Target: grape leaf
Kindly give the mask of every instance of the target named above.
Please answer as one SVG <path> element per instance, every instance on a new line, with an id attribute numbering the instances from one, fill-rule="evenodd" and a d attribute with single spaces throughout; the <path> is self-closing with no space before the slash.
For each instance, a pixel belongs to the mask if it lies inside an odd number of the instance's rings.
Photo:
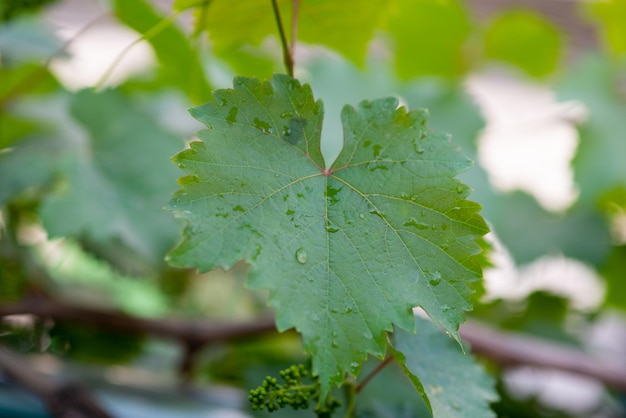
<path id="1" fill-rule="evenodd" d="M 495 416 L 488 404 L 498 399 L 492 378 L 468 355 L 464 354 L 459 346 L 455 344 L 428 320 L 415 317 L 417 334 L 410 334 L 402 330 L 396 330 L 390 348 L 395 358 L 405 370 L 416 388 L 431 410 L 434 417 L 441 418 L 486 418 Z"/>
<path id="2" fill-rule="evenodd" d="M 597 266 L 603 263 L 611 248 L 611 239 L 606 220 L 601 214 L 577 203 L 564 213 L 551 213 L 542 208 L 532 196 L 520 191 L 509 193 L 482 194 L 483 215 L 489 222 L 494 231 L 518 264 L 529 263 L 546 254 L 560 253 L 568 257 L 576 258 Z M 581 241 L 581 235 L 587 238 Z"/>
<path id="3" fill-rule="evenodd" d="M 234 89 L 216 91 L 214 102 L 192 109 L 191 114 L 210 128 L 198 134 L 204 142 L 195 142 L 173 160 L 189 174 L 178 181 L 181 187 L 170 203 L 177 216 L 188 221 L 183 240 L 169 255 L 171 263 L 205 270 L 220 266 L 228 267 L 243 258 L 251 264 L 248 286 L 270 289 L 270 305 L 275 307 L 278 330 L 294 327 L 303 335 L 305 348 L 313 355 L 313 373 L 318 374 L 325 392 L 348 372 L 356 375 L 367 352 L 382 357 L 386 347 L 385 331 L 391 331 L 393 323 L 410 330 L 415 326 L 411 309 L 421 305 L 438 324 L 455 336 L 469 306 L 470 282 L 481 274 L 473 255 L 479 251 L 473 240 L 489 230 L 478 213 L 479 205 L 465 200 L 470 190 L 453 177 L 471 165 L 450 142 L 449 136 L 428 131 L 426 110 L 407 111 L 393 98 L 361 102 L 357 108 L 346 106 L 342 112 L 345 144 L 336 161 L 327 170 L 319 147 L 323 112 L 322 102 L 314 100 L 309 86 L 283 75 L 276 75 L 268 82 L 236 77 Z"/>
<path id="4" fill-rule="evenodd" d="M 123 251 L 127 258 L 130 249 L 135 257 L 147 262 L 151 266 L 162 267 L 162 257 L 175 241 L 179 225 L 161 209 L 175 188 L 176 170 L 165 160 L 181 146 L 181 140 L 158 126 L 152 118 L 138 109 L 118 91 L 110 90 L 97 94 L 85 89 L 71 96 L 69 110 L 74 119 L 81 124 L 87 135 L 77 138 L 77 143 L 64 145 L 62 154 L 54 161 L 53 168 L 62 181 L 53 193 L 46 195 L 40 208 L 40 214 L 49 233 L 53 236 L 77 236 L 102 249 L 99 244 Z M 36 161 L 50 159 L 42 152 L 30 157 Z"/>
<path id="5" fill-rule="evenodd" d="M 580 191 L 579 201 L 586 206 L 594 207 L 603 195 L 617 187 L 626 185 L 626 164 L 623 164 L 623 157 L 626 153 L 626 143 L 623 139 L 623 133 L 626 128 L 626 120 L 624 116 L 626 109 L 625 94 L 623 89 L 626 64 L 613 62 L 599 56 L 589 55 L 582 59 L 567 75 L 560 84 L 558 89 L 561 97 L 566 100 L 579 100 L 586 106 L 589 112 L 587 120 L 579 126 L 580 141 L 572 164 L 574 169 L 575 179 Z"/>

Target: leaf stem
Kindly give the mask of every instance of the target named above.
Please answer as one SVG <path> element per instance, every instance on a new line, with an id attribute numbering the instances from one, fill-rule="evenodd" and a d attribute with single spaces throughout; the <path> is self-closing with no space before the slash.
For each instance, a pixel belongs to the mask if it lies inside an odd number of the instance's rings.
<path id="1" fill-rule="evenodd" d="M 292 12 L 291 31 L 291 43 L 289 52 L 290 53 L 292 64 L 295 60 L 295 52 L 297 36 L 299 10 L 300 0 L 293 0 Z"/>
<path id="2" fill-rule="evenodd" d="M 284 63 L 287 73 L 291 77 L 293 77 L 293 69 L 294 65 L 292 53 L 286 37 L 279 8 L 276 0 L 272 0 L 272 5 L 274 13 L 275 18 L 279 32 L 283 53 L 283 57 Z"/>
<path id="3" fill-rule="evenodd" d="M 390 355 L 375 367 L 356 387 L 355 392 L 358 394 L 369 382 L 372 379 L 385 367 L 394 359 L 394 355 Z"/>
<path id="4" fill-rule="evenodd" d="M 345 396 L 347 401 L 345 417 L 348 418 L 352 418 L 354 415 L 356 404 L 356 398 L 357 390 L 355 385 L 353 381 L 345 381 L 344 386 Z"/>

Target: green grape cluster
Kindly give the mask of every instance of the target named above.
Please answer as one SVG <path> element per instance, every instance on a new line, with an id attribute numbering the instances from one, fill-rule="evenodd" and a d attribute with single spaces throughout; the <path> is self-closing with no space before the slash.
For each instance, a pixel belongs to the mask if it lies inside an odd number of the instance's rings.
<path id="1" fill-rule="evenodd" d="M 330 418 L 335 410 L 341 405 L 340 401 L 336 398 L 330 397 L 323 403 L 319 403 L 320 387 L 318 382 L 307 384 L 302 383 L 303 378 L 311 377 L 306 365 L 293 365 L 286 369 L 280 371 L 280 376 L 284 383 L 279 384 L 277 379 L 268 375 L 259 387 L 251 390 L 249 394 L 249 400 L 254 410 L 261 410 L 265 408 L 270 412 L 289 406 L 296 410 L 301 409 L 308 409 L 311 401 L 318 403 L 314 410 L 318 418 Z"/>

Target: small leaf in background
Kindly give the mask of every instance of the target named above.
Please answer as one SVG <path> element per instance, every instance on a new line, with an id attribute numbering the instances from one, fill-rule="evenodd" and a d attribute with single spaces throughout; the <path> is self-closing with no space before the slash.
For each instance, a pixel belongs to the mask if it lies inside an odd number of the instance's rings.
<path id="1" fill-rule="evenodd" d="M 0 5 L 0 22 L 8 22 L 23 14 L 36 12 L 41 8 L 57 0 L 30 0 L 26 1 L 22 0 L 23 1 L 3 1 Z"/>
<path id="2" fill-rule="evenodd" d="M 605 265 L 600 268 L 600 273 L 606 281 L 607 286 L 605 303 L 609 306 L 616 307 L 626 312 L 626 277 L 624 273 L 626 270 L 626 245 L 622 245 L 614 247 Z"/>
<path id="3" fill-rule="evenodd" d="M 583 9 L 597 24 L 606 48 L 614 55 L 623 57 L 626 52 L 626 3 L 622 0 L 605 0 L 603 1 L 586 2 L 580 3 Z"/>
<path id="4" fill-rule="evenodd" d="M 589 113 L 588 119 L 578 127 L 580 140 L 573 162 L 576 183 L 580 191 L 579 200 L 583 205 L 594 207 L 604 194 L 618 187 L 626 185 L 626 165 L 623 160 L 626 153 L 626 142 L 623 137 L 626 130 L 626 101 L 625 103 L 626 91 L 625 65 L 614 63 L 598 56 L 587 56 L 572 69 L 558 87 L 561 97 L 566 100 L 576 100 L 584 103 Z"/>
<path id="5" fill-rule="evenodd" d="M 610 250 L 611 244 L 611 237 L 607 227 L 607 220 L 598 212 L 577 204 L 565 213 L 551 213 L 541 207 L 533 197 L 523 192 L 512 192 L 514 193 L 484 195 L 481 201 L 484 205 L 483 214 L 490 224 L 498 237 L 510 252 L 517 264 L 527 264 L 546 254 L 559 253 L 597 266 L 603 263 Z"/>
<path id="6" fill-rule="evenodd" d="M 0 24 L 0 51 L 2 54 L 2 59 L 3 67 L 8 64 L 13 65 L 17 63 L 36 62 L 34 61 L 48 59 L 52 56 L 59 53 L 62 47 L 62 41 L 53 32 L 51 28 L 44 24 L 41 16 L 27 17 L 17 19 L 9 23 Z"/>
<path id="7" fill-rule="evenodd" d="M 548 75 L 556 69 L 561 58 L 562 42 L 562 36 L 558 29 L 553 23 L 534 12 L 523 10 L 514 10 L 502 13 L 494 19 L 486 30 L 484 41 L 485 54 L 487 58 L 511 64 L 521 69 L 531 76 L 540 77 Z"/>
<path id="8" fill-rule="evenodd" d="M 375 377 L 362 387 L 357 397 L 357 418 L 422 418 L 431 417 L 431 412 L 421 396 L 416 395 L 415 387 L 409 377 L 396 361 L 392 361 L 376 373 Z M 380 360 L 371 358 L 363 364 L 362 375 L 366 376 L 374 370 L 380 364 Z"/>
<path id="9" fill-rule="evenodd" d="M 13 148 L 6 152 L 0 153 L 0 204 L 5 204 L 22 193 L 29 192 L 33 194 L 41 193 L 44 187 L 52 181 L 58 162 L 68 150 L 69 145 L 57 137 L 43 137 L 36 135 L 32 138 L 27 140 L 18 140 L 13 143 Z"/>
<path id="10" fill-rule="evenodd" d="M 393 37 L 392 42 L 395 47 L 395 61 L 398 74 L 404 78 L 426 75 L 433 75 L 447 77 L 460 76 L 468 67 L 465 56 L 464 47 L 469 38 L 471 31 L 471 24 L 469 15 L 462 2 L 455 0 L 442 1 L 438 0 L 398 0 L 395 4 L 395 8 L 390 9 L 385 28 Z"/>
<path id="11" fill-rule="evenodd" d="M 161 82 L 178 88 L 187 94 L 194 103 L 201 103 L 211 99 L 211 88 L 208 82 L 198 53 L 193 49 L 187 36 L 177 27 L 175 23 L 171 23 L 153 36 L 145 38 L 153 48 L 160 65 Z M 155 11 L 149 3 L 144 0 L 114 0 L 115 15 L 124 23 L 141 34 L 145 34 L 158 24 L 163 22 L 164 18 Z"/>
<path id="12" fill-rule="evenodd" d="M 494 381 L 474 360 L 471 355 L 463 353 L 459 346 L 428 320 L 415 317 L 417 334 L 411 334 L 396 328 L 391 346 L 392 352 L 430 408 L 435 418 L 481 418 L 496 417 L 488 405 L 497 400 L 498 396 L 494 389 Z"/>
<path id="13" fill-rule="evenodd" d="M 0 303 L 5 303 L 19 301 L 26 293 L 28 285 L 28 277 L 24 270 L 24 266 L 18 261 L 9 257 L 12 255 L 5 242 L 0 241 Z"/>
<path id="14" fill-rule="evenodd" d="M 337 52 L 358 65 L 364 65 L 368 45 L 372 38 L 380 20 L 380 16 L 386 12 L 386 2 L 350 0 L 339 1 L 331 0 L 319 0 L 315 2 L 301 1 L 301 16 L 298 23 L 298 34 L 300 40 L 307 43 L 324 45 Z"/>
<path id="15" fill-rule="evenodd" d="M 192 8 L 199 7 L 210 4 L 213 0 L 175 0 L 172 6 L 173 10 L 180 11 L 184 11 Z"/>
<path id="16" fill-rule="evenodd" d="M 0 85 L 0 103 L 5 102 L 24 93 L 33 94 L 40 94 L 52 92 L 59 87 L 59 83 L 54 78 L 47 69 L 42 67 L 38 64 L 27 62 L 20 65 L 13 67 L 8 66 L 0 67 L 0 78 L 2 82 Z"/>
<path id="17" fill-rule="evenodd" d="M 40 134 L 46 130 L 44 125 L 26 110 L 20 109 L 20 97 L 24 94 L 30 94 L 34 97 L 55 91 L 59 88 L 59 84 L 46 68 L 31 62 L 25 62 L 14 66 L 8 65 L 4 66 L 0 65 L 0 107 L 2 111 L 0 115 L 0 150 L 10 146 L 36 133 Z M 2 56 L 2 50 L 0 46 L 0 56 Z"/>
<path id="18" fill-rule="evenodd" d="M 13 143 L 17 142 L 30 135 L 38 131 L 38 127 L 36 123 L 30 120 L 17 117 L 7 113 L 0 114 L 0 150 L 10 147 Z M 0 193 L 1 196 L 4 193 Z"/>
<path id="19" fill-rule="evenodd" d="M 70 106 L 71 115 L 82 125 L 87 134 L 81 142 L 70 147 L 54 162 L 60 181 L 54 192 L 46 196 L 40 209 L 40 214 L 49 233 L 55 237 L 72 236 L 106 244 L 129 249 L 153 265 L 159 266 L 166 251 L 173 243 L 178 235 L 179 224 L 162 209 L 176 186 L 177 169 L 168 162 L 168 157 L 181 148 L 182 141 L 162 128 L 150 117 L 134 107 L 132 103 L 118 92 L 111 90 L 98 94 L 85 90 L 72 96 Z"/>
<path id="20" fill-rule="evenodd" d="M 113 364 L 123 364 L 131 361 L 141 354 L 146 339 L 146 335 L 139 333 L 120 332 L 103 329 L 87 325 L 80 325 L 73 323 L 65 323 L 57 320 L 49 333 L 51 341 L 50 351 L 73 360 L 87 363 L 108 365 Z"/>
<path id="21" fill-rule="evenodd" d="M 270 83 L 236 77 L 234 89 L 215 91 L 216 101 L 193 109 L 192 114 L 210 128 L 198 134 L 204 142 L 194 142 L 174 159 L 189 175 L 179 180 L 181 188 L 170 203 L 177 216 L 188 221 L 184 240 L 169 254 L 172 264 L 207 270 L 218 266 L 229 267 L 242 258 L 251 264 L 248 284 L 254 288 L 269 288 L 271 292 L 270 305 L 275 306 L 278 329 L 296 328 L 303 336 L 305 348 L 314 356 L 314 373 L 319 375 L 325 393 L 348 372 L 356 375 L 367 352 L 381 357 L 386 349 L 385 331 L 390 331 L 392 322 L 409 330 L 414 326 L 412 307 L 421 305 L 437 323 L 454 336 L 470 304 L 470 283 L 481 274 L 473 256 L 480 250 L 473 240 L 486 233 L 488 228 L 478 213 L 479 205 L 465 200 L 470 190 L 453 177 L 472 164 L 456 150 L 447 136 L 429 132 L 426 111 L 420 110 L 408 112 L 393 98 L 362 102 L 357 108 L 346 106 L 343 111 L 344 146 L 337 160 L 327 170 L 320 151 L 320 134 L 323 115 L 322 103 L 314 100 L 309 87 L 287 76 L 276 75 Z"/>

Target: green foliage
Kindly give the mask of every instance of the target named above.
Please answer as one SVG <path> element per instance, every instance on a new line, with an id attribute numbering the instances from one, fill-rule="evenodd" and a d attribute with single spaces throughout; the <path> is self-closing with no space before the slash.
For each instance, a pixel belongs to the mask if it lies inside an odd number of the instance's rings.
<path id="1" fill-rule="evenodd" d="M 626 290 L 626 280 L 624 280 L 624 271 L 626 268 L 626 245 L 621 245 L 613 248 L 613 250 L 607 260 L 606 264 L 601 269 L 601 273 L 606 280 L 607 284 L 606 296 L 606 303 L 610 306 L 616 307 L 623 310 L 626 310 L 626 300 L 624 297 Z"/>
<path id="2" fill-rule="evenodd" d="M 562 41 L 560 32 L 553 24 L 536 13 L 523 10 L 513 10 L 502 14 L 492 21 L 485 34 L 485 53 L 488 58 L 505 62 L 521 69 L 531 76 L 540 77 L 550 74 L 556 69 L 561 56 Z"/>
<path id="3" fill-rule="evenodd" d="M 580 188 L 580 202 L 584 205 L 593 206 L 606 193 L 618 187 L 626 185 L 626 167 L 622 162 L 621 156 L 626 154 L 626 144 L 621 133 L 626 129 L 626 120 L 623 116 L 626 111 L 625 94 L 623 90 L 625 63 L 613 62 L 601 56 L 585 56 L 568 74 L 560 84 L 559 90 L 563 99 L 583 101 L 588 110 L 589 116 L 579 127 L 580 142 L 573 163 L 575 170 L 575 179 Z"/>
<path id="4" fill-rule="evenodd" d="M 9 258 L 1 257 L 4 255 L 2 249 L 0 249 L 0 276 L 3 280 L 0 280 L 0 302 L 5 303 L 20 300 L 25 294 L 28 281 L 27 276 L 23 270 L 23 265 L 16 260 L 12 260 Z"/>
<path id="5" fill-rule="evenodd" d="M 61 322 L 56 324 L 49 333 L 51 340 L 51 352 L 79 361 L 96 364 L 121 364 L 128 363 L 142 352 L 143 344 L 146 340 L 145 335 L 138 334 L 120 333 L 94 328 L 90 326 L 80 326 Z"/>
<path id="6" fill-rule="evenodd" d="M 464 49 L 471 33 L 471 27 L 469 17 L 464 4 L 457 0 L 424 0 L 420 1 L 404 0 L 397 0 L 390 12 L 386 24 L 386 30 L 393 35 L 396 68 L 399 75 L 404 78 L 415 76 L 434 75 L 449 77 L 454 77 L 463 73 L 469 66 Z M 446 36 L 437 36 L 443 27 L 446 32 Z"/>
<path id="7" fill-rule="evenodd" d="M 384 9 L 383 4 L 376 2 L 319 0 L 314 2 L 300 2 L 298 13 L 298 40 L 327 46 L 339 52 L 356 63 L 363 63 L 368 43 L 372 38 L 381 13 Z M 242 52 L 249 46 L 258 46 L 267 38 L 277 34 L 274 16 L 268 2 L 263 0 L 249 0 L 240 4 L 237 13 L 231 13 L 232 3 L 227 0 L 213 0 L 208 8 L 205 19 L 202 23 L 209 33 L 210 39 L 214 42 L 215 52 L 235 66 L 239 74 L 248 74 L 250 70 L 244 67 L 251 61 L 240 61 Z M 279 3 L 285 26 L 290 28 L 292 17 L 292 2 L 283 0 Z M 258 72 L 253 73 L 258 76 Z"/>
<path id="8" fill-rule="evenodd" d="M 210 91 L 211 87 L 207 81 L 201 59 L 194 50 L 185 34 L 172 23 L 167 24 L 163 19 L 152 7 L 149 2 L 142 0 L 131 1 L 119 0 L 114 0 L 115 13 L 121 21 L 141 34 L 150 33 L 146 40 L 152 45 L 159 62 L 160 82 L 169 85 L 177 87 L 187 94 L 193 102 L 200 103 L 210 99 L 211 95 Z"/>
<path id="9" fill-rule="evenodd" d="M 303 334 L 305 347 L 313 356 L 313 372 L 319 375 L 324 393 L 347 372 L 356 375 L 367 352 L 382 357 L 385 349 L 384 333 L 393 322 L 407 329 L 413 328 L 411 307 L 423 306 L 435 321 L 455 336 L 465 310 L 469 309 L 469 283 L 481 272 L 471 256 L 479 250 L 472 240 L 487 232 L 487 227 L 477 214 L 478 206 L 464 199 L 469 190 L 453 177 L 470 165 L 450 144 L 447 137 L 429 132 L 425 112 L 397 108 L 396 98 L 361 103 L 358 108 L 343 108 L 344 147 L 337 160 L 327 170 L 319 148 L 322 111 L 321 102 L 315 102 L 309 88 L 286 76 L 275 76 L 269 84 L 250 79 L 236 78 L 234 89 L 215 92 L 216 102 L 194 109 L 191 113 L 210 128 L 200 133 L 203 142 L 196 142 L 174 159 L 189 174 L 179 181 L 182 187 L 170 204 L 177 216 L 188 221 L 184 240 L 168 257 L 173 264 L 208 269 L 221 265 L 227 268 L 243 257 L 251 264 L 250 286 L 271 289 L 270 304 L 276 308 L 278 329 L 295 328 Z"/>
<path id="10" fill-rule="evenodd" d="M 57 0 L 0 0 L 0 22 L 4 21 L 5 22 L 12 20 L 23 14 L 36 12 L 40 8 Z"/>
<path id="11" fill-rule="evenodd" d="M 185 378 L 246 388 L 264 382 L 250 393 L 255 414 L 364 417 L 487 417 L 495 397 L 492 380 L 454 340 L 467 312 L 494 327 L 576 346 L 593 347 L 587 332 L 609 308 L 625 309 L 623 219 L 626 212 L 624 157 L 624 1 L 612 0 L 581 5 L 602 39 L 606 55 L 578 53 L 579 29 L 566 13 L 568 37 L 555 17 L 514 8 L 486 16 L 478 4 L 459 0 L 397 0 L 386 2 L 277 0 L 299 81 L 279 74 L 284 60 L 271 1 L 175 0 L 170 14 L 152 0 L 111 0 L 108 17 L 138 33 L 134 45 L 144 40 L 154 52 L 158 67 L 124 82 L 116 89 L 97 92 L 116 65 L 103 69 L 97 89 L 70 93 L 56 78 L 57 61 L 81 54 L 82 30 L 75 39 L 59 39 L 47 26 L 65 13 L 65 2 L 46 17 L 46 0 L 0 2 L 0 308 L 11 310 L 41 293 L 52 301 L 117 310 L 133 316 L 192 318 L 203 321 L 253 319 L 274 311 L 278 330 L 295 330 L 198 346 L 195 338 L 158 350 L 143 332 L 133 335 L 76 321 L 19 316 L 0 318 L 0 343 L 37 356 L 42 350 L 65 361 L 99 363 L 98 375 L 113 376 L 105 367 L 125 362 L 124 373 L 142 368 L 171 378 L 182 355 Z M 590 114 L 578 127 L 581 139 L 572 167 L 580 198 L 569 208 L 555 214 L 542 208 L 530 194 L 495 192 L 480 162 L 484 146 L 475 140 L 486 125 L 464 82 L 494 62 L 510 64 L 558 91 L 561 99 L 578 101 Z M 519 266 L 556 253 L 582 262 L 600 275 L 607 292 L 604 305 L 583 314 L 565 297 L 537 291 L 521 299 L 481 300 L 491 291 L 478 280 L 483 268 L 499 260 L 499 244 L 492 249 L 482 215 Z M 500 383 L 503 401 L 494 407 L 499 416 L 571 416 L 546 407 L 541 399 L 522 400 Z M 162 257 L 179 241 L 182 224 L 161 208 L 168 202 L 178 217 L 187 221 L 182 241 L 168 256 L 176 266 L 198 267 L 202 272 L 167 266 Z M 183 109 L 203 102 L 190 113 L 207 127 L 186 148 L 183 142 L 197 125 Z M 307 356 L 313 360 L 305 366 L 289 366 L 275 378 L 262 378 Z M 186 172 L 173 196 L 180 172 L 169 158 L 184 148 L 173 160 Z M 488 362 L 490 374 L 501 381 L 503 370 Z M 414 318 L 414 307 L 421 306 L 431 319 Z M 234 88 L 212 91 L 212 86 L 226 86 L 235 74 Z M 88 28 L 97 32 L 103 21 L 95 20 Z M 125 50 L 116 61 L 133 59 Z M 612 402 L 608 392 L 598 405 Z M 235 268 L 205 273 L 218 266 Z"/>
<path id="12" fill-rule="evenodd" d="M 416 317 L 417 334 L 410 334 L 398 329 L 394 334 L 391 350 L 399 363 L 405 370 L 435 417 L 495 417 L 488 404 L 498 399 L 494 389 L 494 382 L 471 358 L 463 353 L 460 347 L 451 340 L 429 321 Z"/>
<path id="13" fill-rule="evenodd" d="M 50 29 L 43 25 L 39 16 L 26 16 L 0 25 L 0 47 L 2 51 L 0 71 L 7 69 L 12 69 L 22 64 L 37 62 L 47 59 L 54 55 L 63 56 L 61 49 L 62 45 L 61 41 L 56 37 Z M 25 86 L 24 93 L 29 93 L 39 87 L 39 81 L 33 80 Z M 43 66 L 38 66 L 37 71 L 43 73 L 47 73 L 48 69 Z"/>
<path id="14" fill-rule="evenodd" d="M 533 197 L 523 192 L 516 192 L 504 195 L 491 195 L 489 199 L 481 199 L 484 204 L 484 215 L 491 223 L 499 238 L 504 242 L 518 264 L 529 263 L 545 254 L 561 253 L 569 257 L 580 259 L 595 265 L 601 265 L 610 251 L 611 239 L 606 219 L 598 212 L 577 204 L 565 213 L 552 213 L 543 209 Z M 581 234 L 588 238 L 584 240 L 578 238 Z M 540 235 L 542 240 L 536 240 Z"/>
<path id="15" fill-rule="evenodd" d="M 614 55 L 623 57 L 626 52 L 626 3 L 622 0 L 605 0 L 607 1 L 584 3 L 582 6 L 592 19 L 597 20 L 600 31 L 606 48 Z"/>

